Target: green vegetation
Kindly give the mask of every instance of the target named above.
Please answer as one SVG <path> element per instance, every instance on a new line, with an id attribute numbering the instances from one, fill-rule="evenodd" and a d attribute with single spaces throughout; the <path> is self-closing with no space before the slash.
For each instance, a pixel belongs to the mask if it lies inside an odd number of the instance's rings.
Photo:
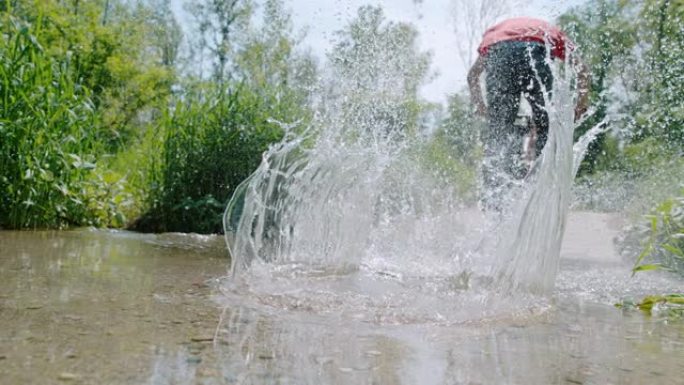
<path id="1" fill-rule="evenodd" d="M 0 156 L 2 160 L 2 174 L 0 178 L 0 225 L 11 227 L 59 226 L 70 224 L 102 224 L 95 211 L 98 204 L 92 192 L 99 190 L 95 159 L 104 144 L 100 133 L 91 129 L 100 120 L 95 110 L 92 92 L 74 81 L 75 64 L 72 58 L 51 56 L 41 41 L 48 20 L 41 16 L 32 26 L 6 12 L 2 20 L 1 70 L 2 119 L 0 123 Z"/>
<path id="2" fill-rule="evenodd" d="M 129 156 L 137 148 L 152 120 L 148 117 L 157 113 L 170 93 L 174 70 L 160 62 L 154 54 L 155 46 L 144 43 L 147 35 L 152 29 L 151 8 L 141 6 L 134 9 L 112 2 L 73 2 L 66 4 L 28 0 L 2 3 L 0 54 L 2 58 L 2 106 L 0 118 L 0 151 L 3 165 L 0 177 L 0 226 L 12 228 L 91 225 L 100 226 L 123 226 L 140 208 L 140 187 L 146 182 L 142 176 L 144 168 L 134 170 L 116 158 Z"/>
<path id="3" fill-rule="evenodd" d="M 191 98 L 187 103 L 179 102 L 164 121 L 164 125 L 174 129 L 168 129 L 163 139 L 162 153 L 156 169 L 156 180 L 149 195 L 149 209 L 136 223 L 134 228 L 149 231 L 166 231 L 214 233 L 222 232 L 221 216 L 229 196 L 239 183 L 256 169 L 268 144 L 279 140 L 282 135 L 282 128 L 270 119 L 274 115 L 268 114 L 270 106 L 249 91 L 239 90 L 229 94 L 210 94 L 206 91 L 201 102 Z"/>
<path id="4" fill-rule="evenodd" d="M 122 0 L 52 1 L 27 0 L 2 2 L 2 85 L 3 105 L 0 130 L 2 157 L 0 228 L 62 227 L 83 225 L 125 227 L 141 231 L 221 232 L 221 213 L 237 185 L 252 173 L 269 145 L 280 140 L 285 126 L 295 130 L 309 126 L 312 115 L 313 90 L 318 87 L 316 61 L 301 48 L 282 0 L 267 0 L 258 4 L 245 0 L 209 0 L 189 3 L 188 12 L 192 15 L 191 32 L 184 37 L 167 0 L 145 0 L 132 4 Z M 350 100 L 346 116 L 357 116 L 369 124 L 383 122 L 415 137 L 420 125 L 421 112 L 429 107 L 417 98 L 418 87 L 427 79 L 430 57 L 417 49 L 417 32 L 410 24 L 387 22 L 380 8 L 361 7 L 357 18 L 343 31 L 331 57 L 333 72 L 345 78 L 371 68 Z M 189 48 L 184 56 L 180 45 L 184 40 Z M 262 20 L 254 20 L 259 6 Z"/>
<path id="5" fill-rule="evenodd" d="M 351 21 L 349 25 L 337 33 L 337 42 L 329 55 L 335 79 L 346 79 L 335 84 L 337 90 L 330 96 L 342 100 L 335 105 L 341 106 L 341 121 L 335 122 L 358 132 L 367 132 L 378 131 L 378 127 L 384 128 L 388 136 L 400 138 L 414 137 L 419 129 L 421 114 L 430 107 L 418 97 L 418 88 L 425 83 L 429 76 L 430 58 L 429 53 L 420 51 L 418 45 L 418 32 L 411 24 L 387 21 L 381 8 L 368 6 L 359 8 L 356 18 Z"/>
<path id="6" fill-rule="evenodd" d="M 289 18 L 283 9 L 281 1 L 271 0 L 265 3 L 263 27 L 257 31 L 246 25 L 240 25 L 251 11 L 241 2 L 214 2 L 203 7 L 197 2 L 194 13 L 200 28 L 198 50 L 196 54 L 214 57 L 210 81 L 194 80 L 159 121 L 163 137 L 161 156 L 157 159 L 147 200 L 147 210 L 131 227 L 136 230 L 217 233 L 222 232 L 221 216 L 229 199 L 239 184 L 255 170 L 269 144 L 279 141 L 283 133 L 282 125 L 295 122 L 300 126 L 305 126 L 310 118 L 306 104 L 312 79 L 316 70 L 310 57 L 297 52 Z M 222 42 L 230 41 L 227 32 L 219 27 L 216 20 L 229 20 L 228 32 L 235 33 L 237 28 L 244 28 L 240 32 L 245 40 L 241 47 L 226 47 Z M 228 57 L 240 65 L 228 72 Z M 215 47 L 206 44 L 211 41 L 219 41 Z"/>
<path id="7" fill-rule="evenodd" d="M 681 319 L 684 315 L 684 295 L 678 294 L 673 294 L 669 295 L 661 295 L 647 296 L 639 302 L 635 302 L 628 300 L 623 301 L 615 305 L 616 307 L 627 310 L 637 309 L 649 315 L 654 315 L 656 312 L 664 316 L 669 319 Z"/>
<path id="8" fill-rule="evenodd" d="M 457 193 L 467 201 L 474 202 L 477 182 L 477 171 L 478 165 L 481 160 L 481 151 L 478 141 L 479 126 L 481 122 L 468 107 L 468 103 L 462 95 L 454 94 L 449 97 L 446 117 L 441 122 L 429 141 L 419 150 L 422 150 L 421 158 L 425 164 L 425 168 L 436 174 L 437 179 L 445 182 L 451 186 L 457 186 Z"/>
<path id="9" fill-rule="evenodd" d="M 2 36 L 0 41 L 2 109 L 0 113 L 0 193 L 0 228 L 66 227 L 83 225 L 125 227 L 146 231 L 177 231 L 220 232 L 220 215 L 234 188 L 256 168 L 267 146 L 282 137 L 281 122 L 305 124 L 311 114 L 306 107 L 316 70 L 313 59 L 299 52 L 289 19 L 280 0 L 265 1 L 261 28 L 252 27 L 253 3 L 246 1 L 216 1 L 194 2 L 192 12 L 196 19 L 196 34 L 184 37 L 191 42 L 193 61 L 180 56 L 180 45 L 184 38 L 166 0 L 151 0 L 132 3 L 112 0 L 67 1 L 4 1 L 0 7 Z M 201 74 L 205 65 L 212 66 L 209 74 Z"/>
<path id="10" fill-rule="evenodd" d="M 263 151 L 283 137 L 285 127 L 295 130 L 310 128 L 314 115 L 331 106 L 342 106 L 333 124 L 349 125 L 351 135 L 362 134 L 364 125 L 386 125 L 388 138 L 406 138 L 427 172 L 453 186 L 467 199 L 472 198 L 480 156 L 477 123 L 470 110 L 467 95 L 451 94 L 445 107 L 428 103 L 419 97 L 419 89 L 431 78 L 431 55 L 419 49 L 417 29 L 410 24 L 390 21 L 379 7 L 364 6 L 337 35 L 324 72 L 301 44 L 301 34 L 294 30 L 284 0 L 204 0 L 187 3 L 192 20 L 183 33 L 167 0 L 1 0 L 0 5 L 0 163 L 0 228 L 57 228 L 88 225 L 132 228 L 142 231 L 220 232 L 221 214 L 234 189 L 259 165 Z M 614 180 L 630 181 L 630 205 L 646 212 L 656 205 L 646 236 L 646 249 L 637 262 L 640 270 L 656 265 L 681 271 L 681 198 L 675 198 L 684 169 L 681 150 L 684 145 L 684 65 L 684 3 L 680 0 L 592 0 L 562 15 L 559 21 L 577 43 L 592 72 L 592 102 L 597 112 L 576 134 L 609 115 L 613 130 L 594 144 L 581 170 L 581 183 L 590 186 Z M 345 79 L 334 87 L 320 79 Z"/>
<path id="11" fill-rule="evenodd" d="M 578 45 L 592 72 L 591 100 L 597 112 L 586 124 L 577 130 L 578 135 L 606 116 L 611 118 L 611 132 L 593 143 L 580 171 L 579 189 L 588 189 L 594 197 L 601 188 L 609 196 L 610 209 L 624 210 L 636 218 L 636 223 L 627 235 L 625 249 L 636 259 L 634 272 L 664 268 L 684 275 L 682 259 L 682 202 L 680 181 L 684 173 L 684 163 L 682 149 L 684 145 L 684 103 L 683 61 L 684 55 L 684 3 L 680 0 L 592 0 L 571 10 L 560 18 L 561 23 Z M 604 204 L 584 201 L 585 206 L 594 209 L 608 208 Z"/>
<path id="12" fill-rule="evenodd" d="M 648 237 L 643 246 L 643 250 L 635 261 L 634 272 L 658 269 L 664 269 L 684 275 L 684 189 L 679 197 L 667 200 L 656 207 L 653 213 L 647 216 L 648 221 L 648 228 L 642 229 L 641 233 L 647 233 Z"/>
<path id="13" fill-rule="evenodd" d="M 642 1 L 620 0 L 592 0 L 560 17 L 561 23 L 580 47 L 581 54 L 591 68 L 592 76 L 591 100 L 596 112 L 592 118 L 576 131 L 578 136 L 609 114 L 614 135 L 602 138 L 595 143 L 581 170 L 584 174 L 608 171 L 631 172 L 648 170 L 649 164 L 643 165 L 643 161 L 653 161 L 652 154 L 662 153 L 662 157 L 680 154 L 684 139 L 684 119 L 681 102 L 684 98 L 684 83 L 676 80 L 684 77 L 684 67 L 680 64 L 684 53 L 684 35 L 681 30 L 684 20 L 684 8 L 679 0 L 656 0 Z"/>

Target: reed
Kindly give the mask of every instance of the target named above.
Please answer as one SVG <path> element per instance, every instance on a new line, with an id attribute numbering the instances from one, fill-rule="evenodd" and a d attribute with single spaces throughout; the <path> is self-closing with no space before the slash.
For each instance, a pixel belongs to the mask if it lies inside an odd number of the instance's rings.
<path id="1" fill-rule="evenodd" d="M 10 12 L 4 12 L 1 19 L 0 58 L 0 161 L 0 226 L 11 228 L 60 227 L 68 225 L 98 224 L 98 219 L 90 209 L 93 198 L 87 192 L 99 187 L 93 185 L 92 173 L 97 166 L 96 154 L 100 153 L 100 145 L 94 133 L 98 117 L 91 100 L 89 90 L 74 81 L 72 64 L 67 56 L 60 59 L 48 54 L 39 41 L 43 29 L 42 18 L 38 18 L 32 25 L 12 16 Z"/>
<path id="2" fill-rule="evenodd" d="M 160 157 L 156 162 L 151 177 L 148 204 L 149 210 L 131 227 L 136 230 L 160 232 L 169 231 L 212 233 L 222 233 L 221 217 L 227 202 L 236 187 L 256 169 L 261 160 L 262 154 L 270 144 L 278 141 L 282 137 L 283 131 L 280 125 L 270 119 L 273 115 L 273 107 L 268 100 L 246 88 L 236 87 L 232 90 L 210 87 L 187 94 L 166 112 L 160 125 L 164 131 Z"/>

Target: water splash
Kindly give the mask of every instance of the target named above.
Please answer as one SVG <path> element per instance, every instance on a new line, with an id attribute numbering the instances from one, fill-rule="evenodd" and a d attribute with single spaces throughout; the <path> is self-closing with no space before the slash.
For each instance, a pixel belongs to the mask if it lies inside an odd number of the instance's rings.
<path id="1" fill-rule="evenodd" d="M 528 292 L 546 294 L 553 289 L 560 259 L 560 251 L 571 195 L 572 183 L 590 143 L 607 128 L 607 122 L 603 121 L 588 131 L 572 146 L 575 125 L 573 91 L 572 84 L 575 73 L 566 69 L 562 72 L 558 67 L 554 67 L 554 87 L 553 98 L 545 100 L 549 117 L 549 140 L 542 153 L 528 176 L 520 198 L 513 202 L 511 213 L 497 226 L 503 233 L 496 240 L 495 253 L 497 261 L 492 268 L 492 275 L 495 279 L 497 289 L 507 293 L 514 289 L 522 289 Z"/>
<path id="2" fill-rule="evenodd" d="M 553 287 L 558 267 L 560 249 L 574 176 L 589 142 L 605 125 L 596 126 L 572 148 L 572 134 L 574 129 L 572 71 L 556 69 L 553 99 L 548 101 L 550 136 L 543 152 L 526 181 L 512 190 L 509 195 L 511 209 L 491 225 L 479 209 L 462 196 L 458 187 L 444 182 L 422 161 L 419 149 L 430 139 L 395 129 L 399 120 L 386 114 L 396 106 L 380 98 L 350 109 L 356 114 L 350 125 L 349 106 L 328 106 L 325 113 L 317 116 L 309 129 L 299 134 L 295 127 L 287 127 L 284 139 L 265 153 L 261 164 L 254 174 L 238 188 L 226 211 L 224 222 L 232 261 L 233 291 L 250 290 L 259 302 L 287 308 L 299 308 L 303 302 L 321 312 L 337 310 L 359 319 L 368 308 L 383 309 L 368 317 L 388 319 L 429 319 L 436 322 L 444 318 L 465 320 L 475 312 L 480 317 L 495 317 L 503 312 L 512 312 L 520 303 L 501 300 L 504 296 L 493 293 L 518 293 L 522 302 L 530 301 L 525 295 L 548 294 Z"/>

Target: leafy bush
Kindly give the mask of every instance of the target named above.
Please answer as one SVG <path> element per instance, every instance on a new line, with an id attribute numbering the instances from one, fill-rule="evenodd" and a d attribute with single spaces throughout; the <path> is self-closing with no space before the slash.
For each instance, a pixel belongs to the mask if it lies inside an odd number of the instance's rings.
<path id="1" fill-rule="evenodd" d="M 465 154 L 459 151 L 459 147 L 446 132 L 440 130 L 419 148 L 419 158 L 426 172 L 431 173 L 438 180 L 442 181 L 447 186 L 453 187 L 460 198 L 465 202 L 472 202 L 475 200 L 477 185 L 477 169 L 474 163 L 479 159 L 479 149 L 476 147 Z"/>
<path id="2" fill-rule="evenodd" d="M 573 187 L 575 199 L 573 207 L 577 209 L 588 210 L 611 211 L 615 212 L 623 211 L 629 216 L 641 216 L 659 203 L 678 193 L 678 184 L 672 182 L 684 179 L 684 159 L 675 152 L 668 148 L 667 144 L 654 138 L 649 138 L 635 143 L 624 144 L 619 148 L 614 148 L 614 144 L 606 144 L 603 149 L 611 151 L 598 157 L 598 162 L 604 162 L 594 174 L 586 174 L 578 177 Z M 615 141 L 609 136 L 606 143 Z"/>
<path id="3" fill-rule="evenodd" d="M 158 47 L 147 38 L 152 26 L 174 32 L 154 19 L 161 10 L 141 3 L 134 7 L 115 1 L 104 3 L 95 0 L 66 4 L 53 0 L 45 1 L 29 0 L 18 2 L 3 2 L 0 6 L 0 96 L 2 100 L 0 118 L 0 227 L 13 228 L 58 227 L 88 225 L 121 227 L 140 212 L 145 191 L 149 156 L 142 151 L 141 143 L 147 143 L 146 130 L 166 106 L 165 102 L 175 75 L 169 63 L 161 63 Z"/>
<path id="4" fill-rule="evenodd" d="M 149 199 L 149 210 L 131 227 L 137 230 L 158 232 L 167 231 L 217 233 L 222 231 L 221 217 L 228 200 L 237 186 L 254 171 L 261 161 L 262 154 L 270 144 L 280 140 L 283 134 L 280 125 L 269 119 L 273 111 L 266 101 L 249 90 L 241 89 L 232 92 L 210 89 L 199 96 L 191 97 L 179 102 L 167 115 L 163 123 L 165 132 L 160 157 L 156 167 Z"/>
<path id="5" fill-rule="evenodd" d="M 679 196 L 665 201 L 655 208 L 652 214 L 645 216 L 648 220 L 648 227 L 642 232 L 648 234 L 648 238 L 644 244 L 643 249 L 635 263 L 634 272 L 657 269 L 665 269 L 684 275 L 684 189 Z"/>

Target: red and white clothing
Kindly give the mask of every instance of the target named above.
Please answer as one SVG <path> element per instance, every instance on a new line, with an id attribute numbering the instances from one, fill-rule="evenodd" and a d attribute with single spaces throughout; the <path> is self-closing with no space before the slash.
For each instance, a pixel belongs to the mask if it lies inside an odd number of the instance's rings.
<path id="1" fill-rule="evenodd" d="M 489 48 L 493 45 L 505 41 L 539 42 L 543 44 L 548 44 L 551 48 L 551 57 L 565 60 L 567 51 L 572 51 L 575 47 L 571 40 L 557 27 L 543 20 L 525 17 L 518 17 L 505 20 L 491 27 L 485 31 L 482 41 L 478 49 L 480 56 L 486 57 Z"/>

